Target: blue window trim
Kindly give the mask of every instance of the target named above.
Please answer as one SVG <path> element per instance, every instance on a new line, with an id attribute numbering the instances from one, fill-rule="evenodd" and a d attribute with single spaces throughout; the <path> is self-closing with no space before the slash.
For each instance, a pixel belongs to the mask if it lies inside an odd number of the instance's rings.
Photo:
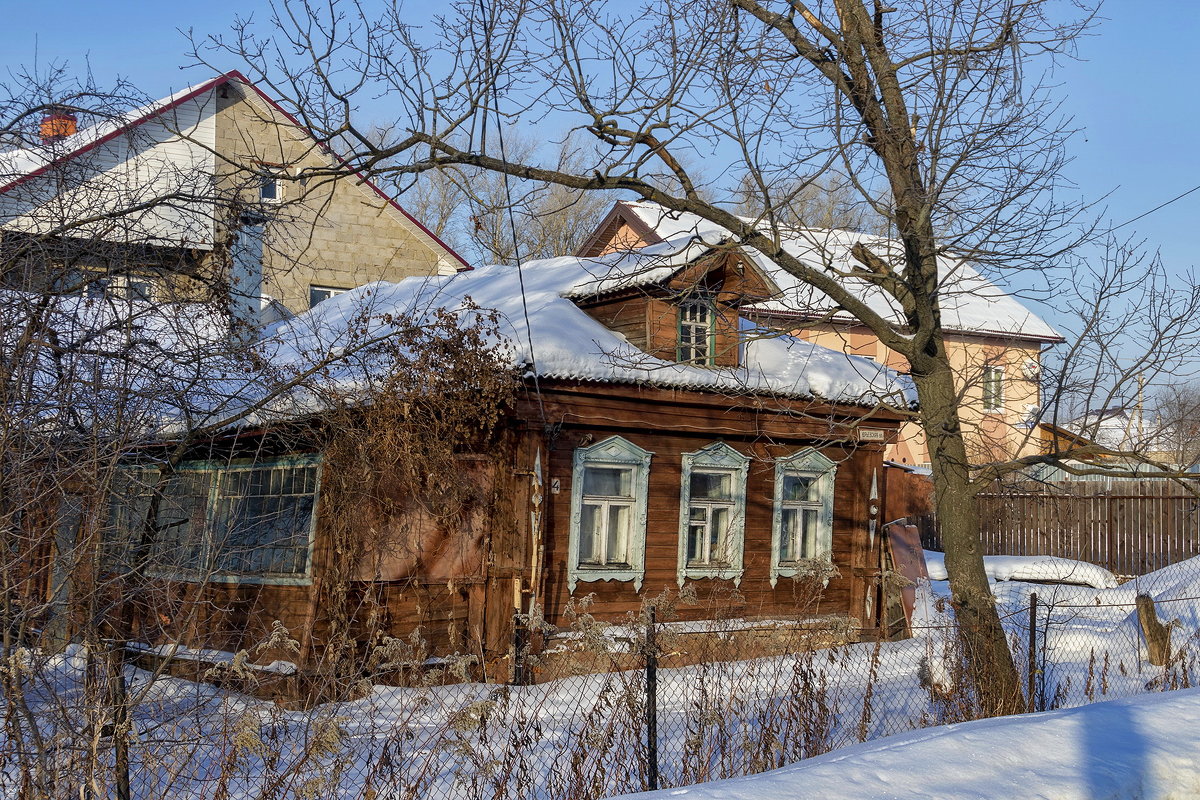
<path id="1" fill-rule="evenodd" d="M 772 542 L 770 584 L 774 589 L 780 577 L 793 577 L 803 574 L 809 568 L 832 563 L 832 545 L 834 486 L 837 464 L 814 448 L 806 448 L 786 458 L 778 459 L 776 463 L 772 529 Z M 783 502 L 782 493 L 784 476 L 789 474 L 809 476 L 817 479 L 817 487 L 821 504 L 819 519 L 820 553 L 817 557 L 781 564 L 782 518 Z M 828 571 L 821 570 L 828 577 Z"/>
<path id="2" fill-rule="evenodd" d="M 644 577 L 645 545 L 647 522 L 648 479 L 652 453 L 637 446 L 620 436 L 613 436 L 588 447 L 577 448 L 574 453 L 571 488 L 571 508 L 568 563 L 568 591 L 573 594 L 579 582 L 612 581 L 632 581 L 636 591 L 640 591 Z M 589 466 L 633 467 L 633 495 L 634 501 L 630 532 L 628 568 L 582 566 L 579 561 L 583 491 L 583 470 Z"/>
<path id="3" fill-rule="evenodd" d="M 677 573 L 678 584 L 682 586 L 687 579 L 708 578 L 730 579 L 739 587 L 743 575 L 746 496 L 747 477 L 750 458 L 724 442 L 715 442 L 696 451 L 683 454 L 680 493 L 679 531 Z M 694 469 L 704 469 L 727 472 L 733 475 L 733 496 L 734 508 L 727 533 L 730 560 L 727 566 L 688 566 L 687 559 L 691 475 Z"/>

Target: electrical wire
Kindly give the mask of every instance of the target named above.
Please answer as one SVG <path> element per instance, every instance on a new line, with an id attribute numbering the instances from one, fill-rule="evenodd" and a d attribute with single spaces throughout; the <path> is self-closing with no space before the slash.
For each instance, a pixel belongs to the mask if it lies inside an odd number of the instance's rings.
<path id="1" fill-rule="evenodd" d="M 526 288 L 523 277 L 522 260 L 517 236 L 513 203 L 508 172 L 501 172 L 514 258 L 522 304 L 522 311 L 526 328 L 526 335 L 530 356 L 530 365 L 539 412 L 544 427 L 548 423 L 541 391 L 528 308 Z M 507 158 L 502 125 L 499 112 L 500 96 L 495 65 L 489 61 L 489 76 L 493 96 L 495 127 L 502 161 L 507 164 Z M 480 0 L 481 17 L 485 23 L 484 44 L 490 60 L 492 51 L 491 43 L 491 19 L 486 14 L 485 0 Z M 485 113 L 484 129 L 486 129 L 486 106 Z"/>

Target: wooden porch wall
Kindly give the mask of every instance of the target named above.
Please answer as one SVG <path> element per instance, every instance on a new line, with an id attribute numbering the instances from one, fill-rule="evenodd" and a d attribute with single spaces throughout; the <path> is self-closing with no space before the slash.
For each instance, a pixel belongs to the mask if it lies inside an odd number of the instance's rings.
<path id="1" fill-rule="evenodd" d="M 985 555 L 1050 555 L 1081 560 L 1101 565 L 1119 575 L 1141 575 L 1200 554 L 1200 499 L 1168 479 L 1148 481 L 1083 481 L 1017 484 L 982 493 L 977 500 Z M 936 532 L 926 525 L 921 534 L 926 547 L 941 549 Z"/>

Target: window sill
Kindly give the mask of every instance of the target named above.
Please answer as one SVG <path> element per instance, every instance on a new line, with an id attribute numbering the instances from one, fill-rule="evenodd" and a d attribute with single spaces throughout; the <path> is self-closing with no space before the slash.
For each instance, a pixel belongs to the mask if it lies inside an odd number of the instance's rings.
<path id="1" fill-rule="evenodd" d="M 688 565 L 681 570 L 679 576 L 679 585 L 682 586 L 685 580 L 709 578 L 723 580 L 733 580 L 735 587 L 739 587 L 743 576 L 743 569 L 739 566 L 729 564 L 721 565 Z"/>
<path id="2" fill-rule="evenodd" d="M 779 578 L 791 578 L 820 577 L 822 587 L 827 587 L 831 578 L 838 573 L 830 558 L 812 558 L 778 563 L 771 569 L 770 587 L 775 588 Z"/>
<path id="3" fill-rule="evenodd" d="M 310 586 L 312 582 L 312 575 L 278 576 L 255 576 L 220 573 L 203 574 L 191 572 L 177 572 L 166 570 L 147 570 L 148 577 L 160 580 L 198 584 L 281 586 Z"/>
<path id="4" fill-rule="evenodd" d="M 630 566 L 616 567 L 578 565 L 569 571 L 568 580 L 568 588 L 570 593 L 574 593 L 578 582 L 618 581 L 623 582 L 633 582 L 635 591 L 640 591 L 643 578 L 643 572 Z"/>

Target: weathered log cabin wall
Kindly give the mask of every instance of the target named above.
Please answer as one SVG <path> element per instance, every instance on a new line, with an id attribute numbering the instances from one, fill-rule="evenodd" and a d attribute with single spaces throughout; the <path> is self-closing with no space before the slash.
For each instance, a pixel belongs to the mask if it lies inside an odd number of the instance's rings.
<path id="1" fill-rule="evenodd" d="M 263 640 L 278 619 L 302 642 L 301 664 L 312 667 L 343 624 L 351 625 L 349 636 L 364 648 L 381 635 L 405 638 L 418 629 L 432 656 L 460 653 L 480 656 L 492 678 L 505 679 L 514 618 L 536 598 L 551 625 L 569 626 L 568 600 L 596 594 L 588 613 L 615 622 L 667 588 L 677 593 L 682 456 L 719 441 L 751 458 L 747 479 L 743 577 L 737 587 L 732 579 L 692 579 L 698 602 L 679 606 L 680 619 L 848 617 L 866 629 L 874 626 L 880 538 L 869 534 L 872 478 L 882 481 L 882 449 L 900 424 L 893 413 L 804 402 L 613 384 L 542 381 L 540 403 L 531 391 L 517 403 L 506 433 L 485 453 L 464 455 L 459 480 L 477 482 L 481 501 L 455 520 L 434 520 L 415 506 L 399 484 L 388 484 L 380 502 L 343 509 L 330 494 L 319 497 L 310 585 L 170 584 L 175 605 L 168 610 L 186 644 L 235 650 Z M 582 582 L 570 593 L 567 582 L 574 450 L 616 435 L 653 453 L 649 473 L 644 579 L 638 592 L 631 581 Z M 819 583 L 782 577 L 770 586 L 775 460 L 814 447 L 837 464 L 833 495 L 833 562 L 839 572 L 822 591 Z M 333 517 L 343 514 L 362 541 L 349 550 L 331 534 Z M 343 590 L 349 622 L 339 622 L 328 599 Z M 862 441 L 860 429 L 874 430 L 881 440 Z M 338 559 L 358 558 L 351 570 Z"/>
<path id="2" fill-rule="evenodd" d="M 547 438 L 546 482 L 552 488 L 546 498 L 542 603 L 549 623 L 567 626 L 567 601 L 595 593 L 589 612 L 601 619 L 618 620 L 664 590 L 678 591 L 679 514 L 683 455 L 720 440 L 752 459 L 748 473 L 743 576 L 738 588 L 732 580 L 706 578 L 693 581 L 699 602 L 680 608 L 681 619 L 839 615 L 853 618 L 866 628 L 875 625 L 875 599 L 872 589 L 877 583 L 879 538 L 869 536 L 871 477 L 882 479 L 883 441 L 859 442 L 856 426 L 871 427 L 892 439 L 899 421 L 883 411 L 865 421 L 858 409 L 643 387 L 604 385 L 543 385 L 543 404 L 553 434 Z M 653 453 L 650 465 L 644 579 L 639 593 L 629 581 L 580 582 L 571 594 L 567 583 L 573 458 L 577 447 L 593 444 L 616 434 Z M 833 561 L 840 573 L 815 597 L 812 584 L 781 577 L 773 589 L 770 583 L 775 460 L 813 446 L 837 464 L 834 492 Z M 521 411 L 526 418 L 538 413 L 532 402 Z"/>
<path id="3" fill-rule="evenodd" d="M 678 354 L 680 314 L 679 298 L 694 294 L 711 298 L 714 313 L 712 352 L 712 365 L 734 367 L 740 365 L 741 343 L 738 310 L 743 303 L 764 299 L 775 291 L 743 257 L 735 253 L 718 252 L 710 255 L 683 269 L 667 283 L 625 290 L 577 302 L 580 308 L 606 327 L 623 335 L 631 345 L 654 357 L 674 362 Z"/>

